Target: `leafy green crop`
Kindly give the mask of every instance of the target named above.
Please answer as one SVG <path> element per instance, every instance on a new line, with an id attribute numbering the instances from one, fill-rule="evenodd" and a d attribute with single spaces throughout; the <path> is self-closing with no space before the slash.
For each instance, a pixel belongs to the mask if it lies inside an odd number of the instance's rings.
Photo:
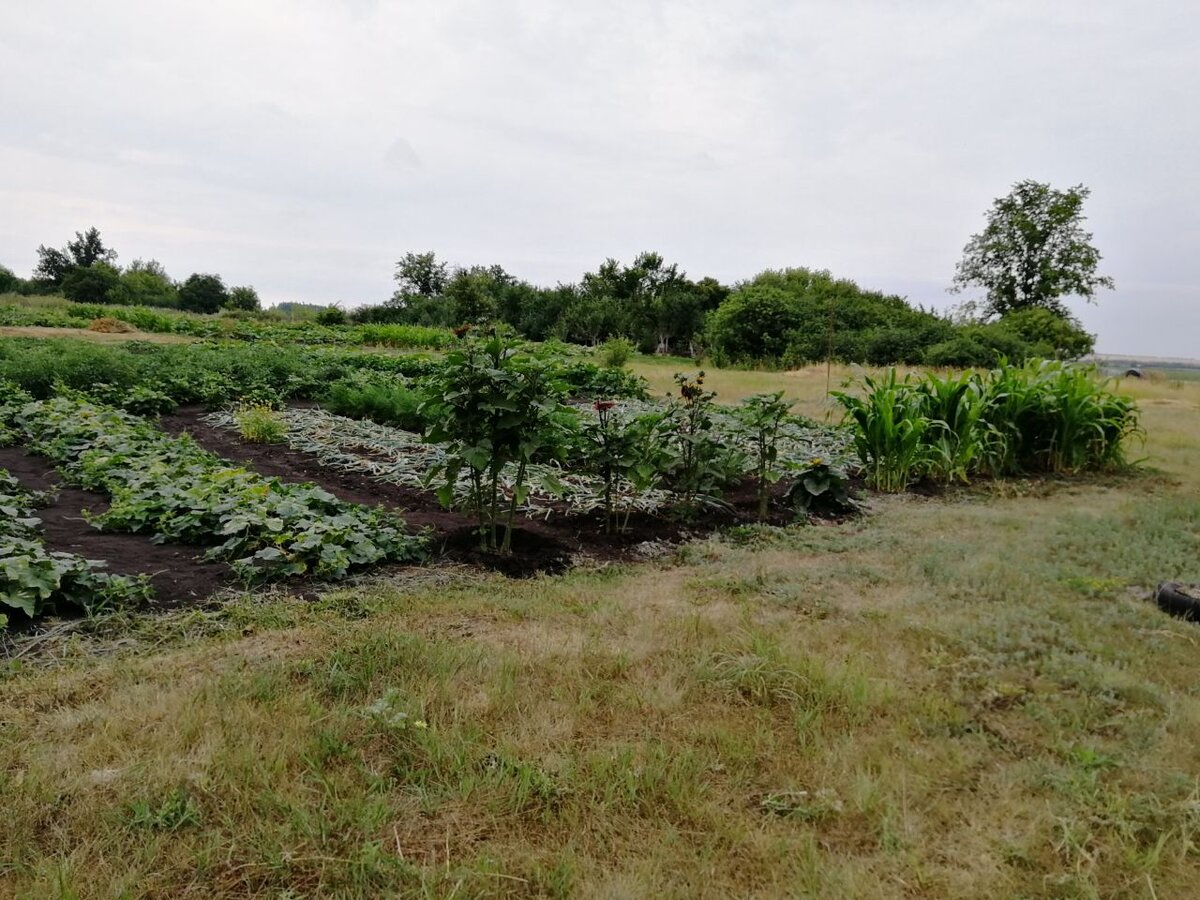
<path id="1" fill-rule="evenodd" d="M 146 579 L 115 575 L 99 571 L 104 565 L 103 561 L 88 560 L 73 554 L 48 551 L 40 537 L 35 508 L 46 500 L 45 495 L 26 490 L 6 471 L 0 468 L 0 603 L 32 617 L 66 606 L 81 608 L 90 614 L 148 599 L 150 588 Z M 0 614 L 0 629 L 7 621 L 7 617 Z"/>
<path id="2" fill-rule="evenodd" d="M 344 502 L 314 485 L 282 482 L 231 465 L 199 447 L 190 438 L 169 436 L 131 415 L 75 399 L 59 398 L 28 404 L 14 418 L 30 448 L 58 462 L 68 479 L 111 496 L 111 508 L 91 519 L 99 528 L 155 535 L 153 540 L 213 544 L 206 557 L 229 560 L 248 578 L 311 574 L 323 578 L 341 578 L 351 570 L 388 561 L 410 561 L 422 555 L 424 539 L 406 533 L 402 519 L 382 510 Z"/>

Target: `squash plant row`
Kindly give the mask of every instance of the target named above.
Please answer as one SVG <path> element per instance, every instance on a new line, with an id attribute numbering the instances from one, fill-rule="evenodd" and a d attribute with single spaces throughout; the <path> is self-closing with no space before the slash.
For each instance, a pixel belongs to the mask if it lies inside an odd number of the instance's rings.
<path id="1" fill-rule="evenodd" d="M 116 575 L 101 571 L 106 563 L 67 553 L 49 551 L 41 538 L 36 510 L 47 499 L 44 494 L 27 490 L 6 470 L 0 468 L 0 606 L 19 611 L 31 618 L 66 606 L 80 608 L 90 613 L 139 602 L 149 597 L 150 587 L 144 578 Z M 0 612 L 0 630 L 7 625 L 7 616 Z"/>
<path id="2" fill-rule="evenodd" d="M 344 502 L 315 485 L 284 482 L 237 467 L 202 449 L 187 436 L 173 437 L 135 416 L 78 398 L 58 397 L 22 405 L 9 413 L 8 419 L 30 450 L 53 459 L 68 480 L 111 497 L 110 509 L 89 519 L 100 529 L 151 534 L 156 542 L 179 542 L 211 545 L 205 558 L 227 560 L 246 579 L 301 575 L 337 579 L 356 569 L 386 562 L 415 561 L 423 555 L 425 538 L 408 533 L 403 519 L 384 510 Z"/>

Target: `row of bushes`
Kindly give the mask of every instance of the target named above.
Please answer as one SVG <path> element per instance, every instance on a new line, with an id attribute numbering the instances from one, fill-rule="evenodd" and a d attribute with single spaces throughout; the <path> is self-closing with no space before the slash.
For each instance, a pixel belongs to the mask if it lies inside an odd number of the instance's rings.
<path id="1" fill-rule="evenodd" d="M 410 325 L 393 324 L 350 326 L 308 321 L 293 323 L 275 321 L 247 313 L 231 312 L 218 315 L 203 315 L 181 312 L 171 312 L 147 307 L 69 302 L 31 304 L 23 298 L 0 296 L 0 326 L 87 328 L 92 321 L 101 318 L 117 319 L 147 333 L 170 334 L 206 339 L 223 338 L 246 341 L 328 345 L 377 346 L 400 348 L 443 349 L 452 341 L 453 335 L 449 329 Z"/>
<path id="2" fill-rule="evenodd" d="M 1000 358 L 1018 361 L 1034 358 L 1075 359 L 1092 351 L 1094 340 L 1075 322 L 1046 309 L 1034 308 L 1014 312 L 994 322 L 969 321 L 957 323 L 943 316 L 909 306 L 903 299 L 861 290 L 850 282 L 800 268 L 765 273 L 737 289 L 706 319 L 705 344 L 717 365 L 795 367 L 831 357 L 842 362 L 876 365 L 908 364 L 941 367 L 975 367 L 995 365 Z"/>
<path id="3" fill-rule="evenodd" d="M 1005 362 L 991 371 L 942 376 L 932 373 L 898 377 L 894 369 L 881 378 L 864 378 L 855 392 L 835 393 L 853 428 L 855 446 L 869 485 L 884 491 L 901 491 L 918 479 L 966 483 L 976 477 L 999 477 L 1031 473 L 1073 473 L 1126 466 L 1128 440 L 1141 434 L 1136 406 L 1132 399 L 1115 393 L 1092 369 L 1050 360 L 1037 360 L 1018 365 Z"/>

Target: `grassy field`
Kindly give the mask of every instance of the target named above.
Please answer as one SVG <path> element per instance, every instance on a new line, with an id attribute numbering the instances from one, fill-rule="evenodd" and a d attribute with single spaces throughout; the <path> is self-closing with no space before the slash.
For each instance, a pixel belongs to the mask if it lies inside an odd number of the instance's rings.
<path id="1" fill-rule="evenodd" d="M 1145 598 L 1158 579 L 1200 580 L 1200 384 L 1131 380 L 1148 434 L 1143 471 L 1131 476 L 1006 483 L 932 498 L 909 495 L 873 499 L 869 516 L 845 525 L 737 533 L 693 543 L 658 560 L 518 582 L 448 569 L 421 569 L 368 579 L 306 601 L 278 593 L 236 596 L 217 608 L 84 622 L 12 647 L 0 681 L 0 893 L 21 897 L 728 896 L 897 897 L 1188 897 L 1200 882 L 1200 681 L 1195 677 L 1200 628 L 1162 616 Z M 783 387 L 810 416 L 826 414 L 824 367 L 792 373 L 711 372 L 707 383 L 725 399 Z M 664 391 L 681 363 L 638 361 L 636 368 Z"/>

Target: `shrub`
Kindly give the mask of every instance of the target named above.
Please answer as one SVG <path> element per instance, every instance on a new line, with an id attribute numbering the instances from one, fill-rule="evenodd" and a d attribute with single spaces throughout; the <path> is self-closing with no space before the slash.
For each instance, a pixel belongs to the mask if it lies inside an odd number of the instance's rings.
<path id="1" fill-rule="evenodd" d="M 848 475 L 845 469 L 820 458 L 813 458 L 800 467 L 785 499 L 798 515 L 851 513 L 858 510 L 858 504 L 851 495 Z"/>
<path id="2" fill-rule="evenodd" d="M 606 532 L 627 529 L 633 503 L 626 502 L 624 523 L 617 524 L 617 492 L 624 487 L 627 502 L 658 485 L 673 455 L 667 448 L 667 429 L 668 415 L 664 412 L 653 412 L 630 418 L 620 408 L 615 400 L 596 400 L 593 407 L 597 417 L 585 424 L 582 430 L 584 467 L 600 476 L 603 483 L 602 498 Z"/>
<path id="3" fill-rule="evenodd" d="M 778 441 L 781 428 L 793 403 L 783 400 L 783 391 L 756 395 L 747 398 L 732 412 L 738 423 L 741 434 L 748 438 L 754 449 L 754 469 L 757 486 L 758 518 L 765 519 L 768 511 L 769 487 L 778 480 L 781 474 L 777 466 L 778 456 Z"/>
<path id="4" fill-rule="evenodd" d="M 601 366 L 607 369 L 622 369 L 630 359 L 635 349 L 634 344 L 625 337 L 615 337 L 607 340 L 598 351 L 598 356 Z"/>
<path id="5" fill-rule="evenodd" d="M 340 326 L 347 324 L 347 317 L 345 312 L 339 307 L 335 305 L 330 305 L 323 308 L 316 314 L 315 319 L 316 323 L 323 326 Z"/>
<path id="6" fill-rule="evenodd" d="M 1016 335 L 1030 347 L 1030 355 L 1062 359 L 1076 359 L 1092 352 L 1094 345 L 1094 336 L 1086 332 L 1076 320 L 1039 307 L 1031 307 L 1007 314 L 998 321 L 997 325 Z"/>

